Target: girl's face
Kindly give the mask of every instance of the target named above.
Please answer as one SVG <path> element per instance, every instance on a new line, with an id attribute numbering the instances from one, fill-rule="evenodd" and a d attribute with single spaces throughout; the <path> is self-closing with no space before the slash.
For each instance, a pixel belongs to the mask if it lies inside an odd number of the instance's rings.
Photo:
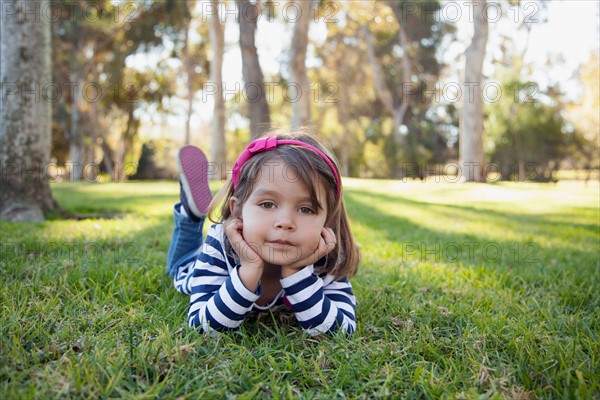
<path id="1" fill-rule="evenodd" d="M 279 160 L 274 160 L 265 164 L 261 169 L 251 194 L 243 205 L 237 204 L 237 199 L 232 198 L 231 208 L 238 217 L 242 220 L 243 226 L 242 234 L 245 240 L 257 253 L 264 261 L 270 264 L 286 266 L 312 255 L 317 248 L 321 237 L 321 233 L 327 218 L 327 208 L 325 190 L 321 181 L 316 185 L 318 199 L 323 209 L 313 207 L 308 189 L 292 169 Z M 241 216 L 238 210 L 241 205 Z"/>

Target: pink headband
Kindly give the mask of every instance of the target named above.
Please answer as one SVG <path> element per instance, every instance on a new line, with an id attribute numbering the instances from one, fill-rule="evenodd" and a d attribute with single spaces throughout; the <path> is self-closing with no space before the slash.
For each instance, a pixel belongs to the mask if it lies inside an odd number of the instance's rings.
<path id="1" fill-rule="evenodd" d="M 265 151 L 271 150 L 281 145 L 294 145 L 308 148 L 316 153 L 327 163 L 334 175 L 336 182 L 336 199 L 339 198 L 341 187 L 340 177 L 334 164 L 324 153 L 315 147 L 305 142 L 294 140 L 278 140 L 276 136 L 257 139 L 251 142 L 238 158 L 235 163 L 232 172 L 232 180 L 234 189 L 238 188 L 237 187 L 243 165 L 256 154 Z"/>

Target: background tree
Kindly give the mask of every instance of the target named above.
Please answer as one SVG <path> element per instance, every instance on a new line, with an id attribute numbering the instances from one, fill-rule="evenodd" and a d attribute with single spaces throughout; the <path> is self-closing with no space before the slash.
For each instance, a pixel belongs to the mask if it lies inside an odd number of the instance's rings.
<path id="1" fill-rule="evenodd" d="M 412 65 L 411 56 L 409 53 L 409 41 L 403 24 L 406 24 L 405 18 L 401 11 L 398 12 L 400 13 L 397 33 L 398 39 L 398 47 L 400 55 L 401 74 L 404 80 L 400 85 L 393 81 L 391 89 L 385 78 L 385 72 L 380 66 L 376 56 L 373 42 L 368 25 L 363 25 L 362 29 L 365 36 L 369 58 L 373 71 L 374 80 L 376 91 L 381 102 L 389 112 L 393 115 L 394 121 L 394 137 L 396 142 L 399 146 L 403 146 L 405 133 L 402 128 L 404 122 L 404 118 L 410 104 L 410 97 L 404 95 L 405 83 L 411 83 L 412 73 Z M 402 96 L 392 96 L 396 88 L 398 92 L 402 92 Z M 393 7 L 396 5 L 388 3 Z"/>
<path id="2" fill-rule="evenodd" d="M 432 16 L 441 9 L 440 1 L 430 1 L 416 2 L 405 0 L 373 3 L 375 19 L 370 17 L 371 13 L 364 14 L 357 19 L 363 21 L 362 31 L 373 70 L 374 86 L 380 102 L 393 119 L 393 128 L 385 147 L 385 155 L 391 165 L 390 176 L 395 177 L 403 176 L 405 172 L 403 166 L 411 162 L 415 154 L 433 154 L 433 149 L 424 148 L 414 145 L 419 139 L 407 137 L 428 135 L 423 131 L 428 129 L 430 134 L 443 137 L 445 133 L 434 126 L 424 127 L 421 124 L 424 113 L 431 107 L 436 98 L 430 94 L 439 80 L 443 65 L 438 52 L 445 38 L 451 38 L 454 29 L 442 19 Z M 439 143 L 436 138 L 428 143 Z"/>
<path id="3" fill-rule="evenodd" d="M 567 148 L 566 122 L 563 116 L 563 107 L 561 101 L 561 93 L 555 88 L 550 88 L 544 93 L 536 93 L 533 89 L 538 87 L 537 83 L 520 81 L 519 71 L 509 70 L 499 74 L 503 95 L 496 103 L 488 104 L 486 108 L 487 119 L 485 125 L 489 157 L 491 162 L 490 171 L 499 172 L 502 180 L 530 180 L 542 182 L 555 181 L 554 175 L 566 154 Z"/>
<path id="4" fill-rule="evenodd" d="M 493 62 L 495 66 L 494 77 L 511 82 L 517 86 L 509 87 L 508 99 L 513 99 L 513 103 L 507 103 L 508 109 L 504 117 L 508 119 L 507 123 L 515 126 L 514 139 L 517 150 L 515 154 L 516 158 L 516 164 L 501 167 L 505 172 L 513 168 L 517 168 L 516 178 L 522 180 L 526 177 L 527 152 L 523 151 L 522 143 L 527 141 L 528 130 L 513 125 L 517 118 L 517 114 L 522 106 L 522 100 L 529 102 L 539 100 L 531 96 L 537 89 L 537 83 L 529 81 L 529 73 L 532 65 L 525 65 L 525 59 L 529 46 L 529 40 L 533 23 L 528 18 L 524 18 L 516 25 L 516 31 L 519 36 L 518 41 L 515 36 L 501 35 L 499 49 L 494 56 Z M 519 0 L 512 0 L 501 4 L 505 9 L 502 13 L 507 16 L 511 14 L 509 7 L 516 8 L 517 13 L 525 13 L 527 8 L 533 6 L 525 4 Z M 547 3 L 537 1 L 535 5 L 537 11 L 535 21 L 540 24 L 546 22 Z M 561 102 L 555 91 L 552 101 L 556 104 Z M 520 100 L 516 92 L 522 91 L 524 97 Z M 527 85 L 524 87 L 516 87 L 523 84 Z M 548 93 L 553 94 L 553 88 Z M 492 104 L 488 108 L 495 108 Z M 537 140 L 544 140 L 541 136 Z M 486 178 L 482 173 L 482 180 Z M 502 179 L 509 179 L 505 175 Z M 529 93 L 524 92 L 529 89 Z"/>
<path id="5" fill-rule="evenodd" d="M 242 72 L 245 85 L 244 89 L 248 100 L 248 112 L 250 123 L 250 130 L 251 138 L 255 138 L 270 129 L 270 112 L 266 97 L 266 93 L 264 85 L 264 78 L 258 56 L 255 40 L 258 19 L 260 15 L 260 1 L 253 3 L 248 0 L 236 0 L 236 4 L 238 9 L 238 19 L 240 31 L 240 46 L 242 62 Z"/>
<path id="6" fill-rule="evenodd" d="M 127 157 L 133 157 L 132 152 L 138 140 L 140 111 L 150 107 L 162 113 L 168 112 L 166 99 L 175 96 L 178 84 L 192 83 L 192 92 L 203 85 L 208 69 L 206 62 L 206 40 L 188 47 L 189 58 L 182 57 L 190 16 L 186 2 L 168 0 L 163 2 L 127 3 L 114 4 L 108 1 L 96 1 L 92 3 L 52 2 L 56 15 L 63 13 L 54 27 L 56 47 L 60 50 L 54 58 L 55 81 L 76 87 L 72 92 L 65 91 L 65 96 L 54 106 L 54 117 L 57 122 L 54 135 L 56 144 L 60 142 L 60 137 L 65 137 L 69 143 L 69 158 L 73 167 L 71 178 L 82 179 L 82 167 L 87 165 L 85 178 L 91 180 L 96 178 L 90 172 L 106 171 L 115 179 L 123 179 L 123 166 Z M 132 64 L 126 65 L 129 57 L 140 53 L 166 54 L 153 69 Z M 177 79 L 181 74 L 173 73 L 172 59 L 184 59 L 185 80 Z M 201 37 L 208 35 L 200 32 Z"/>
<path id="7" fill-rule="evenodd" d="M 64 88 L 53 108 L 53 153 L 60 165 L 68 162 L 69 156 L 81 165 L 92 163 L 101 167 L 88 169 L 86 178 L 93 179 L 89 172 L 109 173 L 114 179 L 123 179 L 122 166 L 138 159 L 143 139 L 147 144 L 145 165 L 163 178 L 171 175 L 167 167 L 181 141 L 203 142 L 212 144 L 210 159 L 220 165 L 236 156 L 248 139 L 266 130 L 272 122 L 275 126 L 300 125 L 310 120 L 339 157 L 345 175 L 388 178 L 407 176 L 423 178 L 440 164 L 457 161 L 459 137 L 458 108 L 444 100 L 436 84 L 460 79 L 445 51 L 456 46 L 452 26 L 444 22 L 442 1 L 318 2 L 312 0 L 303 2 L 236 1 L 240 32 L 239 42 L 243 59 L 244 92 L 225 102 L 223 98 L 222 51 L 227 24 L 214 25 L 226 3 L 216 0 L 202 6 L 214 8 L 207 23 L 198 24 L 191 16 L 195 0 L 172 1 L 119 2 L 121 13 L 116 13 L 114 4 L 104 0 L 72 3 L 53 1 L 63 12 L 78 6 L 76 11 L 52 25 L 57 50 L 54 57 L 54 81 L 77 86 L 79 90 L 69 91 Z M 515 10 L 518 0 L 499 2 L 504 16 L 521 16 L 517 33 L 493 37 L 495 64 L 486 64 L 486 76 L 474 80 L 482 86 L 484 78 L 495 82 L 500 78 L 526 86 L 534 77 L 524 62 L 531 25 L 531 7 Z M 591 158 L 595 146 L 581 135 L 591 129 L 566 125 L 561 139 L 569 143 L 567 158 L 575 168 L 586 168 L 585 157 Z M 201 126 L 204 138 L 191 133 L 194 94 L 209 88 L 215 100 L 211 125 Z M 259 17 L 266 28 L 289 33 L 289 42 L 282 54 L 262 53 L 255 42 Z M 523 149 L 518 143 L 530 143 L 529 131 L 515 123 L 522 104 L 513 102 L 505 112 L 485 106 L 497 118 L 508 118 L 516 149 Z M 565 117 L 559 87 L 551 82 L 551 89 L 541 88 L 543 107 L 553 107 Z M 280 63 L 278 71 L 270 70 L 263 76 L 257 52 L 274 57 Z M 488 158 L 496 148 L 499 157 L 505 138 L 497 129 L 494 137 L 485 140 Z M 526 176 L 527 153 L 516 151 L 517 176 Z M 295 104 L 287 96 L 302 82 L 302 95 Z M 308 28 L 323 28 L 323 22 L 328 35 L 309 37 Z M 543 15 L 544 3 L 536 3 L 536 23 Z M 153 135 L 140 135 L 142 122 L 153 131 Z M 294 24 L 295 10 L 303 6 L 301 20 Z M 503 72 L 506 67 L 519 72 L 506 79 Z M 274 90 L 265 91 L 265 81 L 278 83 Z M 102 96 L 94 100 L 94 85 L 103 90 Z M 206 86 L 209 70 L 216 85 Z M 487 15 L 476 8 L 465 15 Z M 309 21 L 318 16 L 321 22 L 311 25 Z M 155 138 L 161 124 L 167 129 Z M 310 69 L 306 64 L 309 48 L 311 60 Z M 466 87 L 461 98 L 468 98 Z M 245 116 L 251 122 L 245 127 Z"/>
<path id="8" fill-rule="evenodd" d="M 316 47 L 316 56 L 322 62 L 322 67 L 311 70 L 316 89 L 312 94 L 312 106 L 320 135 L 327 137 L 330 145 L 339 158 L 343 176 L 373 176 L 387 173 L 387 168 L 382 158 L 372 159 L 368 151 L 373 150 L 380 155 L 384 147 L 379 143 L 382 135 L 372 135 L 375 130 L 379 131 L 383 113 L 381 104 L 373 88 L 372 75 L 368 57 L 365 51 L 365 41 L 359 30 L 361 23 L 358 19 L 358 13 L 361 7 L 359 2 L 340 3 L 339 23 L 326 22 L 327 38 L 321 45 Z M 324 16 L 330 9 L 321 11 Z"/>
<path id="9" fill-rule="evenodd" d="M 105 8 L 105 1 L 95 1 L 90 3 L 58 1 L 51 3 L 54 13 L 59 16 L 57 23 L 52 24 L 56 51 L 53 58 L 54 77 L 58 82 L 65 83 L 70 90 L 64 91 L 65 95 L 56 106 L 64 110 L 69 119 L 62 124 L 69 148 L 68 158 L 71 180 L 82 180 L 85 163 L 94 161 L 85 159 L 91 144 L 95 142 L 93 139 L 96 121 L 90 120 L 92 116 L 91 107 L 97 107 L 98 96 L 97 75 L 97 68 L 105 54 L 106 45 L 119 30 L 109 30 L 114 15 L 110 10 L 100 11 Z"/>
<path id="10" fill-rule="evenodd" d="M 220 18 L 219 9 L 220 0 L 211 0 L 211 4 L 213 11 L 210 18 L 210 39 L 212 51 L 212 55 L 210 67 L 210 79 L 214 87 L 214 97 L 213 116 L 211 124 L 211 161 L 219 167 L 213 171 L 218 171 L 218 174 L 211 178 L 224 180 L 226 177 L 226 168 L 223 167 L 226 161 L 225 119 L 225 99 L 223 95 L 223 73 L 222 75 L 225 42 L 224 35 L 224 28 Z"/>
<path id="11" fill-rule="evenodd" d="M 473 36 L 470 44 L 465 51 L 465 66 L 463 82 L 476 85 L 473 96 L 467 95 L 463 96 L 459 127 L 460 131 L 459 146 L 459 164 L 461 168 L 461 179 L 468 182 L 480 182 L 486 179 L 483 174 L 484 166 L 483 141 L 483 99 L 481 88 L 483 79 L 482 70 L 488 38 L 488 20 L 483 10 L 487 11 L 487 0 L 473 3 L 473 14 L 474 18 L 473 29 Z"/>
<path id="12" fill-rule="evenodd" d="M 600 144 L 600 81 L 600 61 L 597 53 L 593 53 L 584 65 L 582 65 L 578 73 L 579 80 L 583 88 L 583 94 L 581 98 L 578 102 L 571 102 L 567 108 L 569 119 L 575 128 L 570 144 L 570 156 L 572 163 L 575 167 L 586 171 L 585 178 L 586 185 L 590 179 L 592 171 L 600 169 L 600 156 L 599 152 Z"/>
<path id="13" fill-rule="evenodd" d="M 184 29 L 184 35 L 182 53 L 182 61 L 185 72 L 187 105 L 186 114 L 184 144 L 190 144 L 191 130 L 191 120 L 193 112 L 194 88 L 194 61 L 191 49 L 192 46 L 190 37 L 192 34 L 192 29 L 193 25 L 192 16 L 196 2 L 193 0 L 187 0 L 185 1 L 187 12 L 189 13 L 189 17 L 187 20 L 187 25 Z"/>
<path id="14" fill-rule="evenodd" d="M 0 201 L 0 218 L 16 221 L 42 221 L 46 213 L 58 211 L 58 206 L 52 195 L 46 173 L 50 159 L 51 129 L 51 103 L 47 98 L 41 99 L 40 89 L 51 82 L 51 39 L 49 18 L 40 18 L 36 20 L 35 16 L 19 12 L 10 16 L 4 15 L 0 30 L 0 81 L 3 87 L 11 87 L 17 89 L 14 94 L 7 96 L 1 100 L 0 123 L 0 164 L 2 168 L 2 175 Z M 1 6 L 22 11 L 26 1 L 5 1 Z M 48 1 L 42 1 L 42 6 L 48 7 Z"/>
<path id="15" fill-rule="evenodd" d="M 312 19 L 312 12 L 318 4 L 318 0 L 309 0 L 296 3 L 298 12 L 294 28 L 290 54 L 290 60 L 291 80 L 299 89 L 300 96 L 292 104 L 292 119 L 291 124 L 292 128 L 298 128 L 310 122 L 311 122 L 311 87 L 306 68 L 306 59 L 308 43 L 308 35 L 310 23 Z"/>

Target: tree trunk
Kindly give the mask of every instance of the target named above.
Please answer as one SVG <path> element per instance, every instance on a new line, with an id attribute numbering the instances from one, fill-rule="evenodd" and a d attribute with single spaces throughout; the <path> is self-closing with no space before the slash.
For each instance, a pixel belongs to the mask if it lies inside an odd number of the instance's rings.
<path id="1" fill-rule="evenodd" d="M 187 92 L 187 103 L 184 144 L 186 145 L 190 144 L 191 136 L 191 119 L 193 111 L 193 99 L 194 95 L 193 88 L 193 64 L 190 52 L 190 42 L 189 38 L 192 25 L 192 20 L 191 15 L 192 11 L 190 2 L 188 0 L 188 8 L 190 13 L 190 17 L 187 25 L 185 28 L 185 32 L 183 52 L 183 63 L 185 68 Z"/>
<path id="2" fill-rule="evenodd" d="M 0 81 L 3 86 L 14 85 L 18 90 L 0 103 L 0 161 L 2 169 L 0 204 L 0 217 L 12 221 L 43 221 L 45 212 L 60 210 L 52 195 L 46 173 L 50 158 L 51 144 L 51 102 L 43 98 L 39 88 L 51 81 L 50 22 L 48 18 L 37 19 L 29 15 L 17 13 L 4 18 L 0 26 Z M 25 1 L 12 0 L 2 2 L 3 7 L 17 10 L 26 9 Z M 49 3 L 45 0 L 40 7 L 47 10 Z"/>
<path id="3" fill-rule="evenodd" d="M 399 30 L 398 34 L 400 46 L 403 50 L 402 64 L 403 80 L 406 83 L 412 83 L 412 65 L 409 54 L 410 42 L 408 38 L 401 22 L 402 18 L 397 14 L 396 14 L 399 26 Z M 404 145 L 404 137 L 405 133 L 401 131 L 401 128 L 404 123 L 406 113 L 410 104 L 410 97 L 404 99 L 404 94 L 399 106 L 397 106 L 394 113 L 394 117 L 396 124 L 395 135 L 396 133 L 396 143 L 400 145 Z M 395 6 L 393 10 L 398 10 Z"/>
<path id="4" fill-rule="evenodd" d="M 463 98 L 462 110 L 460 116 L 459 164 L 461 169 L 461 181 L 472 182 L 481 182 L 485 180 L 484 173 L 483 143 L 482 139 L 483 131 L 483 101 L 481 91 L 483 77 L 482 69 L 488 37 L 488 23 L 483 12 L 486 7 L 486 0 L 474 4 L 473 8 L 474 18 L 474 30 L 472 40 L 465 53 L 465 68 L 464 79 L 465 85 L 475 85 L 474 97 L 467 92 Z"/>
<path id="5" fill-rule="evenodd" d="M 80 121 L 81 121 L 80 107 L 82 100 L 82 95 L 83 85 L 79 76 L 79 72 L 74 71 L 69 74 L 71 81 L 78 84 L 73 91 L 73 95 L 71 99 L 70 122 L 70 127 L 68 135 L 69 147 L 69 153 L 70 179 L 74 181 L 78 181 L 82 179 L 83 163 L 83 138 Z"/>
<path id="6" fill-rule="evenodd" d="M 350 136 L 351 132 L 348 128 L 348 123 L 350 118 L 349 111 L 351 106 L 350 101 L 350 94 L 349 89 L 350 85 L 344 80 L 340 81 L 341 93 L 337 109 L 339 123 L 342 128 L 342 134 L 339 147 L 340 157 L 341 175 L 346 176 L 350 176 Z M 340 78 L 349 76 L 349 67 L 345 60 L 341 59 L 337 64 Z"/>
<path id="7" fill-rule="evenodd" d="M 210 179 L 217 180 L 226 180 L 226 166 L 225 168 L 226 158 L 225 127 L 225 100 L 223 96 L 222 85 L 222 72 L 224 52 L 224 29 L 218 13 L 219 0 L 211 0 L 212 6 L 215 13 L 211 16 L 210 25 L 210 37 L 213 54 L 211 62 L 211 80 L 216 87 L 211 134 L 211 158 L 214 168 L 210 169 L 211 174 Z"/>
<path id="8" fill-rule="evenodd" d="M 72 57 L 69 66 L 70 71 L 69 76 L 70 82 L 75 85 L 70 97 L 71 108 L 70 111 L 70 128 L 68 133 L 69 151 L 68 168 L 69 180 L 74 181 L 79 181 L 83 179 L 84 159 L 84 145 L 81 112 L 84 107 L 83 100 L 83 92 L 86 71 L 88 70 L 87 63 L 81 63 L 78 57 Z M 74 29 L 78 37 L 74 47 L 74 52 L 78 54 L 86 53 L 85 41 L 82 36 L 81 28 L 77 24 Z"/>
<path id="9" fill-rule="evenodd" d="M 290 67 L 292 74 L 292 82 L 299 90 L 298 96 L 292 104 L 292 129 L 297 129 L 311 122 L 311 90 L 305 62 L 307 52 L 309 27 L 311 18 L 311 7 L 318 4 L 318 0 L 307 0 L 298 2 L 300 14 L 297 19 L 293 34 L 290 59 Z"/>
<path id="10" fill-rule="evenodd" d="M 100 144 L 103 154 L 101 164 L 110 176 L 111 176 L 114 182 L 119 180 L 114 178 L 117 176 L 118 178 L 118 169 L 118 165 L 114 162 L 115 158 L 112 150 L 105 139 L 100 142 Z"/>
<path id="11" fill-rule="evenodd" d="M 86 122 L 87 143 L 84 142 L 84 146 L 85 154 L 83 170 L 83 179 L 87 182 L 97 182 L 99 171 L 99 164 L 96 159 L 97 138 L 99 137 L 100 112 L 99 107 L 99 102 L 90 100 L 88 102 L 86 117 L 87 115 Z M 94 64 L 90 64 L 92 70 L 92 76 L 93 82 L 99 82 L 99 72 L 97 66 Z"/>
<path id="12" fill-rule="evenodd" d="M 251 137 L 255 138 L 270 130 L 270 114 L 264 86 L 264 79 L 260 65 L 255 44 L 255 36 L 257 25 L 259 8 L 258 4 L 253 4 L 248 0 L 236 0 L 237 5 L 240 31 L 240 45 L 242 61 L 242 72 L 245 85 L 244 89 L 245 97 L 248 103 Z"/>

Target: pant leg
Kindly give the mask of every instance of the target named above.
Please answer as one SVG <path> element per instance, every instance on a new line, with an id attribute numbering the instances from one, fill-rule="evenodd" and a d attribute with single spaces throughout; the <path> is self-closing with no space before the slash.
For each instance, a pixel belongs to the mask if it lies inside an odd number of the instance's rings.
<path id="1" fill-rule="evenodd" d="M 174 207 L 174 220 L 175 224 L 170 245 L 168 252 L 166 269 L 169 276 L 174 277 L 179 267 L 188 263 L 194 260 L 200 252 L 203 239 L 202 234 L 202 230 L 204 222 L 204 217 L 199 222 L 195 222 L 186 215 L 180 212 L 181 204 L 177 203 Z"/>

